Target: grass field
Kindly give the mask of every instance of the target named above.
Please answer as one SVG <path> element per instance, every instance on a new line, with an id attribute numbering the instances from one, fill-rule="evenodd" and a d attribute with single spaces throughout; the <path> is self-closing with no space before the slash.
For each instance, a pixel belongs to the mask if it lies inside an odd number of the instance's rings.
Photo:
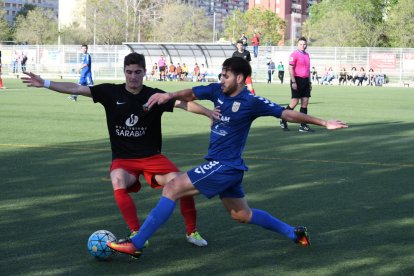
<path id="1" fill-rule="evenodd" d="M 298 133 L 296 125 L 290 124 L 292 131 L 283 133 L 275 118 L 260 118 L 253 123 L 244 156 L 250 169 L 245 175 L 244 188 L 251 207 L 264 209 L 293 225 L 306 225 L 311 229 L 312 247 L 301 248 L 281 236 L 251 225 L 241 225 L 231 220 L 217 198 L 208 200 L 201 196 L 197 197 L 199 230 L 210 243 L 207 248 L 195 248 L 186 242 L 182 218 L 177 208 L 171 220 L 150 240 L 151 245 L 138 261 L 118 254 L 109 262 L 98 262 L 87 253 L 86 244 L 89 235 L 97 229 L 107 229 L 121 239 L 128 232 L 113 198 L 111 184 L 102 180 L 108 173 L 111 156 L 107 135 L 105 116 L 102 106 L 82 96 L 77 103 L 68 100 L 67 96 L 42 89 L 28 89 L 16 80 L 5 80 L 8 89 L 0 91 L 0 174 L 1 178 L 0 221 L 0 275 L 414 275 L 414 108 L 414 90 L 409 88 L 315 86 L 308 112 L 318 117 L 342 119 L 349 124 L 350 128 L 333 132 L 317 127 L 314 134 Z M 202 162 L 208 143 L 209 121 L 202 117 L 178 110 L 163 117 L 164 153 L 185 170 Z M 145 187 L 134 197 L 142 222 L 158 200 L 161 191 Z M 282 105 L 289 103 L 289 86 L 256 84 L 257 93 Z M 172 91 L 191 86 L 193 83 L 167 83 L 153 82 L 148 85 Z"/>

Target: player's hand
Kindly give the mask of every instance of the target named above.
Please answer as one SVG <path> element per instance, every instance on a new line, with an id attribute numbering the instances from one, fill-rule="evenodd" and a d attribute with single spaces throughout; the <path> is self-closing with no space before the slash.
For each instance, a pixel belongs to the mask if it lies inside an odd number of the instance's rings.
<path id="1" fill-rule="evenodd" d="M 291 87 L 293 90 L 297 90 L 297 83 L 295 82 L 296 83 L 291 83 Z"/>
<path id="2" fill-rule="evenodd" d="M 156 104 L 160 105 L 165 103 L 169 101 L 172 97 L 171 98 L 171 93 L 154 93 L 149 99 L 145 105 L 146 105 L 146 108 L 150 109 Z"/>
<path id="3" fill-rule="evenodd" d="M 44 81 L 40 76 L 35 74 L 31 72 L 24 72 L 23 74 L 27 75 L 29 77 L 22 77 L 21 79 L 23 83 L 27 84 L 28 87 L 43 87 L 44 85 Z"/>
<path id="4" fill-rule="evenodd" d="M 215 121 L 219 121 L 221 117 L 221 113 L 220 106 L 216 106 L 214 110 L 211 110 L 210 118 L 211 120 L 211 127 L 213 126 L 214 122 Z"/>
<path id="5" fill-rule="evenodd" d="M 332 130 L 342 128 L 348 128 L 348 125 L 345 123 L 339 120 L 330 120 L 326 122 L 326 128 L 330 130 Z"/>

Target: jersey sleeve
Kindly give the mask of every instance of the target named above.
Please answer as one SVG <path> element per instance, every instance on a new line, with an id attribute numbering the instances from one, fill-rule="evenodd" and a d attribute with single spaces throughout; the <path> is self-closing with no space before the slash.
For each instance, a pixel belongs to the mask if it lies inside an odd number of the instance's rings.
<path id="1" fill-rule="evenodd" d="M 279 118 L 280 118 L 282 114 L 285 109 L 286 108 L 282 107 L 266 98 L 259 96 L 254 96 L 253 100 L 252 98 L 253 103 L 252 104 L 253 108 L 252 113 L 253 111 L 253 117 L 256 118 L 264 116 L 273 116 Z"/>
<path id="2" fill-rule="evenodd" d="M 107 94 L 108 92 L 113 90 L 107 86 L 109 86 L 109 84 L 98 84 L 100 85 L 90 86 L 90 88 L 91 92 L 94 103 L 98 103 L 98 102 L 104 105 L 105 105 L 108 100 L 109 99 Z"/>
<path id="3" fill-rule="evenodd" d="M 213 83 L 206 86 L 197 86 L 192 88 L 194 95 L 200 100 L 206 100 L 215 101 L 213 100 L 219 96 L 216 94 L 220 93 L 221 89 L 221 84 L 215 83 Z"/>
<path id="4" fill-rule="evenodd" d="M 294 66 L 295 66 L 296 62 L 295 52 L 293 52 L 289 57 L 289 65 Z"/>

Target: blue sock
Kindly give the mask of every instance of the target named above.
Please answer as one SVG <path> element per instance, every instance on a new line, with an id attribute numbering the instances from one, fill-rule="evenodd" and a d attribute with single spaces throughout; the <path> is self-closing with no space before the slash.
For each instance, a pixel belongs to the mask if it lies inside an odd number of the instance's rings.
<path id="1" fill-rule="evenodd" d="M 294 232 L 294 227 L 291 226 L 283 222 L 272 216 L 268 213 L 262 210 L 256 209 L 252 209 L 252 217 L 250 223 L 250 224 L 254 224 L 260 226 L 264 228 L 278 233 L 292 240 L 296 240 L 296 236 Z"/>
<path id="2" fill-rule="evenodd" d="M 141 249 L 144 247 L 144 243 L 167 221 L 175 209 L 176 203 L 170 199 L 166 197 L 162 196 L 155 208 L 154 208 L 146 219 L 144 223 L 141 227 L 137 235 L 132 238 L 132 242 L 137 249 Z"/>

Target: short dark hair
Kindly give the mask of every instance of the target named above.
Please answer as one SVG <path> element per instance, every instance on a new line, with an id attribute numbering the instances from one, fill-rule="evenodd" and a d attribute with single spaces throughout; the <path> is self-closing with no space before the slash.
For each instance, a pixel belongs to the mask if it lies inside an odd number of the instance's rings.
<path id="1" fill-rule="evenodd" d="M 298 40 L 298 42 L 301 41 L 305 41 L 307 44 L 307 39 L 306 38 L 302 36 L 302 38 L 301 36 Z"/>
<path id="2" fill-rule="evenodd" d="M 236 44 L 240 44 L 238 43 L 243 44 L 243 41 L 241 40 L 237 40 Z"/>
<path id="3" fill-rule="evenodd" d="M 88 45 L 86 44 L 82 44 L 81 47 L 85 47 L 88 48 Z"/>
<path id="4" fill-rule="evenodd" d="M 126 66 L 134 64 L 138 65 L 144 69 L 146 69 L 146 67 L 145 56 L 141 54 L 135 52 L 128 54 L 124 59 L 124 70 Z"/>
<path id="5" fill-rule="evenodd" d="M 239 57 L 232 57 L 227 59 L 223 62 L 222 69 L 224 70 L 228 70 L 232 72 L 236 75 L 242 74 L 244 78 L 245 79 L 252 74 L 252 70 L 250 65 L 248 61 L 243 58 Z"/>

